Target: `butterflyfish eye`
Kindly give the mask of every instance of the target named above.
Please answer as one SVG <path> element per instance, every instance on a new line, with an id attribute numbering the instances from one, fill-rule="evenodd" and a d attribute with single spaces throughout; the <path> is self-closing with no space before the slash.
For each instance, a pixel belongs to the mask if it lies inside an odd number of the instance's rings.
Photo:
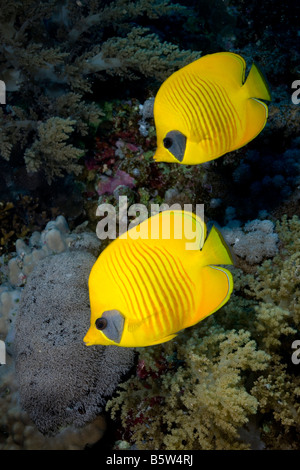
<path id="1" fill-rule="evenodd" d="M 98 330 L 102 330 L 106 328 L 107 327 L 107 323 L 108 323 L 106 318 L 100 317 L 99 319 L 98 317 L 95 323 L 95 325 Z"/>
<path id="2" fill-rule="evenodd" d="M 168 149 L 172 146 L 173 142 L 172 139 L 171 139 L 167 137 L 163 139 L 164 146 L 167 150 Z"/>
<path id="3" fill-rule="evenodd" d="M 163 141 L 164 146 L 178 161 L 182 162 L 185 153 L 186 147 L 186 140 L 187 140 L 186 136 L 179 131 L 175 130 L 167 133 Z"/>

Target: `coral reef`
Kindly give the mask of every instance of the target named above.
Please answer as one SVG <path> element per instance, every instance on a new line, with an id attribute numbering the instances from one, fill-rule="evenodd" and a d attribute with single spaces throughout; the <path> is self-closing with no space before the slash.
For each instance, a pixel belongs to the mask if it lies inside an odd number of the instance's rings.
<path id="1" fill-rule="evenodd" d="M 19 402 L 19 394 L 14 365 L 10 355 L 8 357 L 8 363 L 4 366 L 0 366 L 0 407 L 1 411 L 0 428 L 0 450 L 81 450 L 93 445 L 101 439 L 106 429 L 106 422 L 103 416 L 98 416 L 95 420 L 83 427 L 79 428 L 72 426 L 67 426 L 54 436 L 45 436 L 37 430 L 36 426 L 25 411 L 21 409 Z"/>
<path id="2" fill-rule="evenodd" d="M 20 301 L 16 323 L 16 332 L 14 342 L 14 350 L 21 405 L 42 433 L 55 433 L 63 427 L 72 424 L 76 427 L 81 426 L 93 420 L 101 411 L 105 402 L 104 397 L 112 394 L 122 375 L 131 366 L 133 355 L 131 349 L 96 347 L 87 348 L 83 342 L 90 316 L 87 280 L 96 258 L 88 253 L 75 251 L 53 256 L 39 263 L 35 268 L 27 282 Z"/>
<path id="3" fill-rule="evenodd" d="M 149 215 L 151 211 L 151 204 L 174 203 L 187 203 L 196 205 L 200 201 L 204 203 L 210 199 L 209 185 L 206 185 L 206 179 L 207 169 L 201 166 L 186 166 L 170 165 L 163 163 L 158 164 L 153 161 L 153 154 L 156 140 L 153 117 L 153 99 L 146 100 L 142 106 L 136 98 L 125 102 L 112 102 L 110 106 L 106 106 L 103 122 L 98 127 L 96 144 L 94 152 L 86 160 L 86 168 L 81 177 L 87 183 L 84 193 L 85 200 L 84 205 L 90 222 L 89 227 L 95 231 L 98 220 L 95 216 L 98 204 L 109 203 L 114 205 L 118 213 L 119 209 L 119 196 L 128 196 L 128 206 L 134 204 L 145 204 Z M 110 129 L 109 139 L 104 142 L 108 124 Z"/>
<path id="4" fill-rule="evenodd" d="M 239 219 L 241 216 L 249 218 L 261 210 L 267 210 L 270 212 L 276 207 L 289 199 L 299 184 L 300 175 L 299 168 L 299 140 L 295 137 L 291 142 L 289 148 L 280 152 L 274 150 L 268 151 L 264 154 L 258 151 L 251 150 L 246 152 L 239 162 L 238 166 L 233 171 L 232 176 L 233 190 L 234 192 L 232 200 L 239 194 L 238 215 Z M 290 129 L 286 119 L 283 127 Z"/>
<path id="5" fill-rule="evenodd" d="M 299 402 L 300 388 L 298 366 L 292 362 L 292 343 L 298 336 L 300 319 L 299 262 L 300 219 L 296 216 L 291 219 L 285 217 L 276 224 L 275 232 L 278 237 L 278 251 L 264 261 L 250 275 L 238 268 L 232 268 L 236 288 L 230 300 L 223 308 L 196 326 L 186 330 L 170 343 L 139 351 L 139 362 L 136 374 L 120 387 L 114 398 L 108 402 L 107 408 L 119 424 L 119 433 L 115 436 L 142 449 L 262 449 L 297 449 L 299 437 Z"/>
<path id="6" fill-rule="evenodd" d="M 34 232 L 26 245 L 23 239 L 17 240 L 15 256 L 10 256 L 9 261 L 3 254 L 1 261 L 2 284 L 0 288 L 0 339 L 5 340 L 8 363 L 0 367 L 0 406 L 2 410 L 0 422 L 0 448 L 82 448 L 86 445 L 95 443 L 103 434 L 106 425 L 100 414 L 107 396 L 111 394 L 125 372 L 132 366 L 133 351 L 119 348 L 87 348 L 83 343 L 83 337 L 88 326 L 90 313 L 87 283 L 89 272 L 99 252 L 100 243 L 95 234 L 86 231 L 86 223 L 71 232 L 64 217 L 60 216 L 49 222 L 42 233 Z M 45 439 L 40 432 L 51 436 Z"/>
<path id="7" fill-rule="evenodd" d="M 232 248 L 234 254 L 246 260 L 248 263 L 253 265 L 261 262 L 263 259 L 272 257 L 278 252 L 278 237 L 277 233 L 274 233 L 274 223 L 270 220 L 260 220 L 256 219 L 245 224 L 244 227 L 240 227 L 238 221 L 233 221 L 226 227 L 222 227 L 222 233 L 226 241 Z"/>
<path id="8" fill-rule="evenodd" d="M 42 167 L 47 174 L 47 182 L 50 183 L 55 177 L 62 176 L 62 170 L 67 168 L 71 172 L 78 174 L 81 170 L 80 166 L 76 162 L 82 154 L 81 150 L 65 143 L 73 130 L 73 126 L 77 121 L 55 117 L 48 119 L 45 123 L 41 123 L 38 127 L 38 138 L 31 147 L 26 149 L 24 156 L 27 171 L 32 173 L 37 171 Z"/>
<path id="9" fill-rule="evenodd" d="M 131 80 L 143 77 L 151 77 L 161 81 L 176 69 L 200 56 L 199 52 L 181 50 L 179 46 L 167 41 L 162 41 L 160 35 L 150 30 L 151 23 L 162 17 L 171 18 L 188 15 L 188 8 L 169 2 L 141 0 L 135 3 L 124 0 L 117 0 L 108 4 L 101 0 L 86 3 L 66 1 L 62 4 L 56 0 L 38 2 L 34 0 L 18 3 L 8 0 L 1 10 L 0 15 L 2 49 L 0 55 L 1 79 L 5 82 L 9 105 L 0 109 L 0 156 L 8 161 L 13 158 L 20 166 L 25 162 L 28 173 L 41 170 L 49 182 L 66 173 L 78 172 L 80 168 L 77 162 L 78 157 L 86 152 L 86 144 L 102 116 L 101 108 L 95 102 L 89 102 L 88 94 L 113 75 Z M 137 25 L 140 19 L 145 26 L 145 17 L 148 27 Z"/>
<path id="10" fill-rule="evenodd" d="M 250 333 L 243 331 L 226 331 L 221 328 L 212 327 L 201 331 L 201 326 L 186 334 L 183 334 L 164 348 L 150 348 L 140 353 L 138 375 L 124 386 L 125 392 L 119 392 L 119 397 L 108 403 L 107 408 L 112 410 L 112 417 L 121 404 L 121 418 L 123 427 L 127 430 L 129 439 L 137 444 L 138 449 L 169 449 L 176 450 L 223 449 L 246 448 L 245 444 L 240 442 L 238 429 L 248 421 L 248 415 L 256 413 L 258 401 L 246 390 L 242 373 L 249 374 L 265 369 L 267 365 L 268 355 L 262 351 L 257 351 L 255 342 L 250 339 Z M 204 336 L 201 341 L 200 336 Z"/>
<path id="11" fill-rule="evenodd" d="M 35 231 L 44 228 L 51 215 L 51 211 L 45 211 L 41 210 L 41 205 L 38 198 L 35 199 L 29 196 L 24 196 L 20 195 L 17 200 L 13 202 L 9 201 L 0 201 L 0 220 L 1 224 L 0 231 L 0 255 L 5 252 L 14 251 L 16 241 L 29 235 Z"/>

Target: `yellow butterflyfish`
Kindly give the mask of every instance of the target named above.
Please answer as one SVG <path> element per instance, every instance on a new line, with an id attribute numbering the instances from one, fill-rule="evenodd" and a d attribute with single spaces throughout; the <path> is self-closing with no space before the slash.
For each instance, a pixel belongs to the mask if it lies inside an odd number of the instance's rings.
<path id="1" fill-rule="evenodd" d="M 100 255 L 92 268 L 89 278 L 89 290 L 91 309 L 90 327 L 84 339 L 85 345 L 114 345 L 124 347 L 141 347 L 158 344 L 171 340 L 181 330 L 194 325 L 223 306 L 229 300 L 233 287 L 232 273 L 220 265 L 233 264 L 232 257 L 219 231 L 213 226 L 206 240 L 206 225 L 199 216 L 191 212 L 167 210 L 151 217 L 129 230 L 111 243 Z"/>
<path id="2" fill-rule="evenodd" d="M 241 56 L 230 52 L 222 52 L 204 56 L 172 74 L 161 86 L 154 101 L 154 114 L 157 136 L 157 150 L 154 156 L 155 161 L 168 162 L 174 162 L 182 164 L 197 164 L 212 160 L 245 145 L 259 134 L 265 126 L 268 115 L 268 107 L 262 100 L 271 101 L 271 96 L 268 86 L 258 66 L 253 64 L 245 82 L 245 74 L 246 62 Z"/>

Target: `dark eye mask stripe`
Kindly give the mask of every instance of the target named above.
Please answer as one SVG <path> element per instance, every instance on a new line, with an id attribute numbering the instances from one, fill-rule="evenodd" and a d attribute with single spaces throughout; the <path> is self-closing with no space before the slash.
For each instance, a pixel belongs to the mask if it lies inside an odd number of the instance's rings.
<path id="1" fill-rule="evenodd" d="M 117 343 L 120 343 L 124 327 L 124 318 L 118 310 L 110 310 L 108 311 L 104 311 L 101 317 L 107 320 L 107 326 L 102 330 L 106 337 L 111 340 Z"/>

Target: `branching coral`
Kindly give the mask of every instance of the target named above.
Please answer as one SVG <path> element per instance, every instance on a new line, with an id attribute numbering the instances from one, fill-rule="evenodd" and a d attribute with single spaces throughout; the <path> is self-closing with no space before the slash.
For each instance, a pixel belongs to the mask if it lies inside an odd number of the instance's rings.
<path id="1" fill-rule="evenodd" d="M 279 253 L 271 260 L 267 260 L 258 268 L 258 272 L 256 277 L 249 278 L 251 290 L 249 293 L 260 301 L 257 307 L 257 327 L 259 332 L 263 333 L 269 345 L 263 344 L 267 349 L 273 345 L 276 350 L 281 343 L 278 339 L 281 335 L 296 334 L 300 324 L 300 232 L 300 222 L 298 217 L 294 217 L 288 221 L 284 216 L 281 223 L 277 223 L 276 229 L 282 245 Z"/>
<path id="2" fill-rule="evenodd" d="M 147 77 L 154 77 L 159 80 L 165 80 L 170 74 L 170 72 L 181 66 L 185 65 L 200 57 L 200 52 L 185 51 L 181 51 L 178 46 L 166 42 L 162 43 L 157 35 L 148 33 L 146 28 L 137 27 L 132 29 L 125 38 L 111 38 L 104 43 L 100 52 L 96 55 L 87 61 L 87 70 L 91 72 L 106 70 L 107 73 L 128 74 L 131 70 L 142 74 Z M 134 74 L 131 72 L 130 77 L 134 79 Z"/>
<path id="3" fill-rule="evenodd" d="M 82 170 L 76 161 L 82 154 L 82 150 L 74 147 L 66 142 L 73 129 L 75 122 L 69 119 L 65 119 L 54 117 L 41 124 L 38 128 L 38 138 L 31 147 L 26 149 L 25 154 L 25 161 L 28 172 L 33 172 L 38 171 L 42 166 L 45 170 L 47 175 L 47 179 L 49 183 L 56 177 L 62 175 L 62 169 L 67 168 L 77 174 Z"/>
<path id="4" fill-rule="evenodd" d="M 12 150 L 14 145 L 18 144 L 22 147 L 25 145 L 30 131 L 36 129 L 37 123 L 32 119 L 27 116 L 25 112 L 21 108 L 17 107 L 10 107 L 8 111 L 4 113 L 3 109 L 0 107 L 0 153 L 3 158 L 8 161 L 10 158 Z"/>
<path id="5" fill-rule="evenodd" d="M 50 221 L 42 233 L 35 231 L 27 244 L 23 239 L 18 239 L 15 246 L 16 256 L 9 259 L 5 256 L 0 257 L 0 339 L 6 342 L 7 364 L 0 368 L 0 449 L 81 448 L 88 443 L 92 444 L 102 437 L 105 427 L 104 419 L 99 416 L 105 397 L 113 391 L 119 379 L 132 365 L 133 351 L 128 348 L 86 348 L 82 341 L 89 318 L 89 308 L 87 282 L 90 270 L 99 252 L 99 241 L 94 233 L 86 232 L 84 224 L 71 233 L 64 217 L 59 215 L 55 220 Z M 58 433 L 55 438 L 44 438 L 37 428 L 44 433 Z M 75 427 L 84 425 L 79 430 Z"/>
<path id="6" fill-rule="evenodd" d="M 255 383 L 252 392 L 259 401 L 259 413 L 263 413 L 265 417 L 263 423 L 264 439 L 269 448 L 295 448 L 294 442 L 299 439 L 300 423 L 300 384 L 297 366 L 292 360 L 292 345 L 295 339 L 299 339 L 300 313 L 300 221 L 297 216 L 289 220 L 284 216 L 282 221 L 277 223 L 276 228 L 281 244 L 280 252 L 271 260 L 265 261 L 258 269 L 257 277 L 249 277 L 250 290 L 246 291 L 260 302 L 255 306 L 256 317 L 254 326 L 256 330 L 256 336 L 260 346 L 266 351 L 271 354 L 272 360 L 266 374 L 262 375 Z"/>
<path id="7" fill-rule="evenodd" d="M 172 3 L 168 0 L 130 2 L 126 0 L 117 0 L 109 3 L 99 0 L 85 3 L 66 1 L 62 3 L 57 0 L 39 2 L 35 0 L 16 2 L 9 0 L 0 11 L 0 39 L 3 47 L 0 52 L 1 78 L 5 83 L 8 96 L 6 110 L 0 110 L 0 155 L 8 161 L 17 151 L 20 162 L 24 150 L 28 172 L 43 169 L 49 182 L 67 172 L 78 171 L 76 163 L 78 137 L 87 136 L 91 130 L 90 124 L 97 124 L 102 113 L 99 107 L 84 100 L 84 95 L 91 92 L 94 86 L 112 75 L 124 76 L 128 80 L 144 76 L 161 80 L 183 65 L 199 57 L 200 53 L 182 50 L 178 46 L 166 41 L 162 42 L 159 35 L 149 32 L 150 23 L 164 16 L 169 18 L 186 14 L 186 7 Z M 72 127 L 64 127 L 75 150 L 62 145 L 61 134 L 52 132 L 53 119 L 60 128 L 63 118 L 73 120 Z M 47 157 L 42 150 L 42 141 L 52 142 Z M 139 19 L 143 19 L 143 26 L 138 25 Z"/>
<path id="8" fill-rule="evenodd" d="M 121 405 L 122 424 L 129 432 L 133 441 L 142 449 L 208 449 L 243 448 L 247 447 L 240 441 L 238 428 L 246 423 L 250 415 L 256 412 L 257 400 L 247 392 L 242 372 L 253 373 L 267 367 L 268 355 L 262 351 L 257 351 L 255 343 L 248 332 L 242 330 L 238 332 L 233 330 L 227 331 L 219 327 L 206 328 L 205 336 L 200 338 L 205 329 L 196 328 L 181 335 L 176 340 L 160 348 L 152 348 L 141 351 L 140 356 L 143 371 L 138 374 L 145 377 L 141 380 L 138 376 L 133 378 L 124 386 L 125 390 L 115 400 L 108 403 L 108 408 L 112 409 L 114 416 Z M 128 393 L 132 399 L 128 401 Z M 136 410 L 134 416 L 131 410 Z"/>

